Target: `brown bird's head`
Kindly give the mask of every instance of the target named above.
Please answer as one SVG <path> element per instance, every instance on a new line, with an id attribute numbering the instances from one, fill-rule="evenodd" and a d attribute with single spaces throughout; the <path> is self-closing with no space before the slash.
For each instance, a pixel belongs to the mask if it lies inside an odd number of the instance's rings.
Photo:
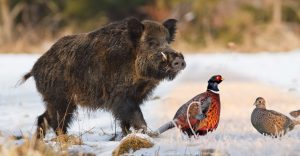
<path id="1" fill-rule="evenodd" d="M 256 107 L 257 108 L 261 108 L 266 109 L 265 103 L 266 103 L 265 99 L 261 97 L 259 97 L 255 100 L 254 104 Z"/>
<path id="2" fill-rule="evenodd" d="M 218 83 L 219 84 L 224 80 L 222 76 L 220 75 L 215 75 L 211 77 L 208 82 L 207 90 L 208 90 L 212 91 L 217 92 L 219 91 L 218 87 Z"/>

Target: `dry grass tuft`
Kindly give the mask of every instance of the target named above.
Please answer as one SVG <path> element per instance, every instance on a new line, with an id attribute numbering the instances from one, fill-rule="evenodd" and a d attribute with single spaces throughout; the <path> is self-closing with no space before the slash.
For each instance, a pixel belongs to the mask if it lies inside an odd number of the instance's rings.
<path id="1" fill-rule="evenodd" d="M 60 135 L 50 140 L 58 143 L 59 143 L 62 148 L 65 149 L 72 145 L 83 145 L 83 142 L 80 137 L 79 137 L 72 135 Z"/>
<path id="2" fill-rule="evenodd" d="M 54 156 L 95 156 L 95 154 L 86 152 L 76 151 L 69 151 L 68 147 L 72 145 L 82 145 L 83 143 L 81 139 L 79 137 L 71 135 L 70 136 L 66 135 L 61 135 L 57 137 L 50 140 L 57 143 L 61 148 L 60 150 L 56 148 L 51 145 L 49 145 L 42 140 L 38 139 L 31 139 L 27 137 L 22 136 L 22 138 L 18 136 L 9 136 L 4 144 L 0 145 L 0 156 Z"/>
<path id="3" fill-rule="evenodd" d="M 50 146 L 46 145 L 43 141 L 39 140 L 30 140 L 29 138 L 25 138 L 23 143 L 19 145 L 17 145 L 12 141 L 14 140 L 10 140 L 11 142 L 7 144 L 3 145 L 0 146 L 0 155 L 11 156 L 54 156 L 52 155 L 60 156 L 64 156 L 68 154 L 66 153 L 59 153 L 53 150 Z"/>
<path id="4" fill-rule="evenodd" d="M 118 147 L 114 150 L 112 154 L 113 156 L 117 156 L 134 151 L 138 150 L 142 148 L 149 148 L 153 146 L 154 144 L 153 142 L 146 138 L 144 138 L 134 134 L 131 134 L 123 138 Z"/>

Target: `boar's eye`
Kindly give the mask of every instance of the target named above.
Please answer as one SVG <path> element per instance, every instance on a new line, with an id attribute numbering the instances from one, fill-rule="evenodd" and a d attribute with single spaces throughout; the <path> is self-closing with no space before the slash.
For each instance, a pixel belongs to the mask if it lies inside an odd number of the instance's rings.
<path id="1" fill-rule="evenodd" d="M 155 48 L 159 46 L 160 45 L 158 41 L 153 39 L 152 39 L 148 41 L 149 45 L 151 48 Z"/>

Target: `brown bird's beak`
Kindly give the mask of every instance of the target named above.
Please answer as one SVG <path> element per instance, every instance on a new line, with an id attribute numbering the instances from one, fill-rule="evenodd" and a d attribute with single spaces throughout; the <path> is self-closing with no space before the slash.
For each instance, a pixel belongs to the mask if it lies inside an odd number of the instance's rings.
<path id="1" fill-rule="evenodd" d="M 256 106 L 259 104 L 256 102 L 255 101 L 253 105 Z"/>

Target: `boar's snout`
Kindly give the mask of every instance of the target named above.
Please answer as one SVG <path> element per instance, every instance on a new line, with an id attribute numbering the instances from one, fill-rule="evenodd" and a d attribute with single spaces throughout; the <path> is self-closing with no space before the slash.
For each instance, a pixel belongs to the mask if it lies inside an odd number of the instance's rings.
<path id="1" fill-rule="evenodd" d="M 183 70 L 186 66 L 186 63 L 182 54 L 180 53 L 179 53 L 172 51 L 167 51 L 165 52 L 161 52 L 162 55 L 162 59 L 165 61 L 169 62 L 170 66 L 171 66 L 172 70 L 177 71 Z"/>
<path id="2" fill-rule="evenodd" d="M 179 57 L 174 57 L 176 58 L 172 61 L 171 65 L 173 69 L 179 71 L 179 70 L 183 70 L 185 68 L 186 64 L 183 58 Z"/>

